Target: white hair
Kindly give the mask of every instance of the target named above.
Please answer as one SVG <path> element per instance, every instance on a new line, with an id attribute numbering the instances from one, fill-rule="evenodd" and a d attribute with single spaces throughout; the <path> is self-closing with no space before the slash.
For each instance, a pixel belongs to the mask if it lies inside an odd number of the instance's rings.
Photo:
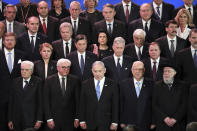
<path id="1" fill-rule="evenodd" d="M 123 44 L 125 47 L 125 42 L 124 38 L 120 37 L 116 37 L 114 40 L 113 45 L 116 44 Z"/>
<path id="2" fill-rule="evenodd" d="M 34 63 L 30 61 L 25 60 L 27 61 L 22 61 L 21 64 L 21 66 L 25 64 L 28 65 L 30 65 L 30 69 L 33 70 L 34 66 Z"/>
<path id="3" fill-rule="evenodd" d="M 68 63 L 70 67 L 71 65 L 71 61 L 68 59 L 62 58 L 57 61 L 57 66 L 59 66 L 63 63 Z"/>
<path id="4" fill-rule="evenodd" d="M 136 36 L 143 35 L 145 39 L 146 35 L 146 32 L 142 29 L 136 29 L 133 34 L 133 36 Z"/>
<path id="5" fill-rule="evenodd" d="M 72 25 L 71 24 L 67 22 L 63 22 L 60 26 L 59 29 L 61 32 L 61 28 L 68 27 L 71 33 L 72 32 L 73 34 Z"/>
<path id="6" fill-rule="evenodd" d="M 92 64 L 92 68 L 96 65 L 101 65 L 103 68 L 104 70 L 105 66 L 104 63 L 101 61 L 96 61 Z"/>

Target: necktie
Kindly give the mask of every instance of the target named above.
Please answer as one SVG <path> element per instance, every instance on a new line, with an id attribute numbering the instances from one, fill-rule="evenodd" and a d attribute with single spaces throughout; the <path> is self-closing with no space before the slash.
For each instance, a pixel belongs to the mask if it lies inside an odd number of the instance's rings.
<path id="1" fill-rule="evenodd" d="M 12 32 L 11 29 L 11 23 L 9 23 L 8 32 Z"/>
<path id="2" fill-rule="evenodd" d="M 121 68 L 120 62 L 120 58 L 118 58 L 117 65 L 117 69 L 119 73 Z"/>
<path id="3" fill-rule="evenodd" d="M 34 38 L 33 40 L 34 36 L 31 36 L 31 40 L 30 45 L 31 43 L 32 54 L 34 51 Z"/>
<path id="4" fill-rule="evenodd" d="M 27 90 L 28 86 L 28 81 L 24 81 L 25 83 L 25 84 L 23 89 L 26 90 Z"/>
<path id="5" fill-rule="evenodd" d="M 126 19 L 128 24 L 129 18 L 129 11 L 128 6 L 130 5 L 126 5 Z"/>
<path id="6" fill-rule="evenodd" d="M 136 82 L 137 87 L 136 88 L 136 92 L 138 98 L 140 94 L 140 82 Z"/>
<path id="7" fill-rule="evenodd" d="M 43 28 L 44 34 L 47 34 L 46 23 L 45 24 L 45 19 L 43 19 L 43 26 L 42 24 Z"/>
<path id="8" fill-rule="evenodd" d="M 167 84 L 169 89 L 170 90 L 171 90 L 172 84 Z"/>
<path id="9" fill-rule="evenodd" d="M 172 56 L 174 56 L 174 40 L 170 40 L 171 42 L 171 46 L 170 51 Z"/>
<path id="10" fill-rule="evenodd" d="M 191 8 L 189 6 L 188 10 L 191 16 L 192 16 L 191 12 Z"/>
<path id="11" fill-rule="evenodd" d="M 197 50 L 195 50 L 194 57 L 194 64 L 197 69 Z"/>
<path id="12" fill-rule="evenodd" d="M 99 86 L 100 82 L 99 80 L 98 80 L 96 88 L 96 92 L 98 100 L 100 99 L 100 84 Z"/>
<path id="13" fill-rule="evenodd" d="M 65 48 L 65 52 L 66 56 L 65 54 L 66 57 L 69 53 L 69 50 L 68 43 L 64 43 L 66 44 Z"/>
<path id="14" fill-rule="evenodd" d="M 160 7 L 159 6 L 155 8 L 157 8 L 157 13 L 160 18 Z"/>
<path id="15" fill-rule="evenodd" d="M 108 32 L 110 36 L 112 32 L 111 25 L 111 24 L 108 24 Z"/>
<path id="16" fill-rule="evenodd" d="M 75 22 L 74 20 L 74 29 L 73 27 L 74 31 L 74 35 L 76 36 L 77 32 L 76 20 Z"/>
<path id="17" fill-rule="evenodd" d="M 83 75 L 84 70 L 84 66 L 85 66 L 83 55 L 81 55 L 81 63 L 80 61 L 81 65 L 81 72 Z"/>
<path id="18" fill-rule="evenodd" d="M 8 55 L 8 66 L 10 74 L 12 71 L 12 59 L 11 54 L 13 53 L 9 52 Z"/>
<path id="19" fill-rule="evenodd" d="M 155 82 L 156 78 L 156 63 L 158 62 L 154 61 L 153 64 L 154 62 L 153 67 L 153 79 Z"/>
<path id="20" fill-rule="evenodd" d="M 145 30 L 147 36 L 148 33 L 148 22 L 146 22 L 145 25 Z"/>
<path id="21" fill-rule="evenodd" d="M 62 86 L 61 87 L 63 97 L 65 94 L 65 90 L 66 92 L 65 87 L 65 79 L 66 78 L 62 77 L 62 84 L 61 82 Z"/>
<path id="22" fill-rule="evenodd" d="M 140 48 L 142 47 L 138 47 L 138 60 L 141 60 L 141 51 Z"/>

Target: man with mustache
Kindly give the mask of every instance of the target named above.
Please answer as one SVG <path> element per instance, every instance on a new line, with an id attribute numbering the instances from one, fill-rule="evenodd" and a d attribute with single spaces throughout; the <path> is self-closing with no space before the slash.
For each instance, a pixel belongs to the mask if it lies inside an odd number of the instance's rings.
<path id="1" fill-rule="evenodd" d="M 174 20 L 169 20 L 168 22 L 167 20 L 165 27 L 166 25 L 165 29 L 167 33 L 167 35 L 161 37 L 156 40 L 157 43 L 158 41 L 161 51 L 161 55 L 162 57 L 166 57 L 167 59 L 172 60 L 174 59 L 174 57 L 178 51 L 185 48 L 186 46 L 186 41 L 183 39 L 177 36 L 177 31 L 178 25 L 176 21 Z"/>

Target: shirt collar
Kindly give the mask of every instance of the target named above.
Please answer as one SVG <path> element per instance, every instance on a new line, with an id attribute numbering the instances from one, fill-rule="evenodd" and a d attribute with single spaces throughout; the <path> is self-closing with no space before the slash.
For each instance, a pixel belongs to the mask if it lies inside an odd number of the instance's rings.
<path id="1" fill-rule="evenodd" d="M 114 23 L 114 19 L 113 18 L 112 22 L 110 22 L 106 21 L 107 26 L 109 24 L 111 24 L 111 27 Z"/>
<path id="2" fill-rule="evenodd" d="M 48 19 L 48 16 L 44 18 L 39 15 L 40 20 L 43 22 L 43 19 L 45 19 L 45 23 Z"/>
<path id="3" fill-rule="evenodd" d="M 127 4 L 123 1 L 122 0 L 123 7 L 127 5 L 129 6 L 131 6 L 132 2 L 131 4 L 131 1 Z"/>
<path id="4" fill-rule="evenodd" d="M 13 24 L 14 22 L 15 21 L 10 22 L 6 20 L 6 23 L 9 24 Z"/>
<path id="5" fill-rule="evenodd" d="M 66 43 L 71 44 L 72 39 L 70 38 L 71 39 L 67 41 L 63 40 L 63 43 Z"/>
<path id="6" fill-rule="evenodd" d="M 159 63 L 160 57 L 160 56 L 156 59 L 157 65 Z M 151 57 L 150 59 L 152 64 L 154 61 L 156 60 L 153 60 Z"/>
<path id="7" fill-rule="evenodd" d="M 5 48 L 4 47 L 4 51 L 6 55 L 9 53 L 10 53 L 14 54 L 14 48 L 10 51 L 9 51 Z"/>
<path id="8" fill-rule="evenodd" d="M 142 19 L 142 22 L 144 26 L 146 22 L 147 22 L 148 26 L 151 22 L 151 17 L 148 21 L 144 21 L 146 20 Z"/>
<path id="9" fill-rule="evenodd" d="M 59 79 L 62 79 L 63 77 L 66 78 L 66 76 L 63 76 L 59 74 L 59 71 L 58 74 Z"/>
<path id="10" fill-rule="evenodd" d="M 169 40 L 173 40 L 176 41 L 176 36 L 172 39 L 167 35 L 167 39 Z"/>
<path id="11" fill-rule="evenodd" d="M 28 33 L 29 37 L 34 36 L 35 36 L 36 38 L 37 34 L 36 32 L 33 36 L 29 31 L 28 29 Z"/>
<path id="12" fill-rule="evenodd" d="M 31 78 L 31 76 L 26 80 L 23 78 L 23 83 L 26 81 L 29 83 Z"/>
<path id="13" fill-rule="evenodd" d="M 78 16 L 76 20 L 74 20 L 71 15 L 70 17 L 72 22 L 76 21 L 77 23 L 79 21 L 79 17 Z"/>
<path id="14" fill-rule="evenodd" d="M 142 85 L 144 78 L 143 78 L 139 81 L 138 81 L 134 78 L 133 77 L 134 81 L 134 84 L 136 84 L 136 82 L 140 82 L 140 87 Z"/>
<path id="15" fill-rule="evenodd" d="M 191 51 L 195 51 L 196 50 L 191 44 Z"/>
<path id="16" fill-rule="evenodd" d="M 100 84 L 104 85 L 105 77 L 105 76 L 100 80 Z M 94 78 L 95 85 L 96 84 L 98 83 L 98 80 Z"/>
<path id="17" fill-rule="evenodd" d="M 154 9 L 158 7 L 160 7 L 160 10 L 161 8 L 162 10 L 163 2 L 158 6 L 153 0 L 153 5 Z"/>
<path id="18" fill-rule="evenodd" d="M 123 55 L 119 57 L 118 57 L 114 54 L 115 55 L 113 55 L 116 60 L 118 60 L 118 58 L 120 58 L 121 61 L 123 59 Z"/>
<path id="19" fill-rule="evenodd" d="M 86 52 L 86 51 L 81 54 L 78 50 L 77 53 L 78 55 L 82 55 L 85 56 Z"/>
<path id="20" fill-rule="evenodd" d="M 185 4 L 184 5 L 186 9 L 190 8 L 193 9 L 193 6 L 190 7 Z"/>

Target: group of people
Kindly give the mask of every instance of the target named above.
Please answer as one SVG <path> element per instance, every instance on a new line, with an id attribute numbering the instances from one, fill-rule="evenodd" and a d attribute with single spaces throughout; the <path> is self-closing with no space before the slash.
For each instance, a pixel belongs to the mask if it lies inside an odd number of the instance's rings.
<path id="1" fill-rule="evenodd" d="M 64 0 L 51 0 L 51 11 L 46 1 L 41 1 L 37 4 L 29 2 L 31 0 L 20 0 L 20 3 L 15 5 L 7 4 L 0 0 L 0 44 L 0 131 L 6 131 L 10 130 L 19 131 L 33 131 L 37 130 L 56 131 L 67 131 L 82 130 L 93 131 L 126 130 L 130 128 L 130 124 L 134 125 L 135 130 L 140 131 L 148 131 L 152 130 L 161 131 L 185 131 L 187 122 L 197 122 L 197 27 L 197 7 L 192 4 L 194 0 L 183 0 L 184 5 L 176 9 L 172 5 L 161 0 L 154 0 L 150 3 L 144 3 L 140 6 L 134 3 L 130 0 L 123 0 L 119 3 L 115 5 L 109 4 L 104 5 L 102 11 L 95 9 L 99 0 L 84 0 L 84 5 L 87 9 L 82 12 L 80 3 L 76 1 L 71 2 L 69 9 L 65 8 Z M 188 125 L 188 130 L 194 126 Z"/>

